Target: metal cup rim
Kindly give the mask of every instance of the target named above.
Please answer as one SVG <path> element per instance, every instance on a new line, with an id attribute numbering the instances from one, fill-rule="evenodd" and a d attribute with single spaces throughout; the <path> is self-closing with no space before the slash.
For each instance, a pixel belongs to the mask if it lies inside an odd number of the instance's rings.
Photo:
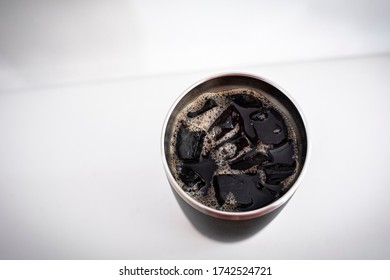
<path id="1" fill-rule="evenodd" d="M 293 196 L 301 182 L 307 169 L 309 158 L 310 160 L 311 147 L 307 121 L 300 107 L 291 95 L 284 89 L 269 79 L 256 75 L 240 72 L 231 72 L 227 73 L 222 73 L 206 77 L 196 82 L 186 89 L 182 93 L 175 101 L 170 108 L 165 118 L 161 134 L 161 154 L 165 173 L 172 188 L 186 203 L 204 214 L 217 218 L 227 220 L 247 220 L 263 216 L 277 209 L 288 201 Z M 167 128 L 168 122 L 174 110 L 178 104 L 191 90 L 204 83 L 217 78 L 228 77 L 234 77 L 232 76 L 246 77 L 262 81 L 274 87 L 284 94 L 293 104 L 301 117 L 306 134 L 306 156 L 301 170 L 298 177 L 288 191 L 279 198 L 271 203 L 263 207 L 254 210 L 242 212 L 227 212 L 218 210 L 208 207 L 193 199 L 181 188 L 174 178 L 169 167 L 166 157 L 165 136 Z"/>

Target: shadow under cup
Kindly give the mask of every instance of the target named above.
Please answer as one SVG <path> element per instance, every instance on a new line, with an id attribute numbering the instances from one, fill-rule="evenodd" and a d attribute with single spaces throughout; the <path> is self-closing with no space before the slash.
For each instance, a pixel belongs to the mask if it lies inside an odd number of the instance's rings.
<path id="1" fill-rule="evenodd" d="M 163 163 L 168 180 L 183 211 L 196 228 L 204 234 L 212 238 L 224 241 L 233 241 L 242 239 L 248 237 L 262 229 L 265 226 L 279 213 L 285 204 L 292 196 L 295 192 L 302 178 L 306 165 L 308 154 L 308 143 L 306 127 L 304 120 L 300 111 L 291 99 L 286 93 L 272 82 L 260 77 L 246 74 L 240 74 L 235 73 L 213 76 L 205 79 L 197 83 L 185 91 L 177 100 L 171 108 L 164 123 L 162 135 L 162 149 Z M 261 208 L 249 211 L 241 212 L 227 212 L 213 209 L 202 204 L 189 196 L 176 181 L 173 175 L 173 167 L 169 165 L 170 159 L 169 151 L 174 128 L 179 114 L 184 108 L 202 94 L 208 92 L 219 92 L 239 88 L 243 88 L 256 91 L 262 94 L 278 107 L 290 121 L 295 133 L 298 151 L 298 166 L 297 173 L 289 189 L 275 201 Z"/>

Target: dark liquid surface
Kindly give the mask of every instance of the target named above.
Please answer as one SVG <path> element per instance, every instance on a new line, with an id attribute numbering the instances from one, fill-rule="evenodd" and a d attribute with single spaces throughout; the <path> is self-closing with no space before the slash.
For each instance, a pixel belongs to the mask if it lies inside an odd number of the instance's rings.
<path id="1" fill-rule="evenodd" d="M 209 207 L 225 211 L 248 211 L 260 208 L 274 201 L 286 191 L 295 174 L 297 166 L 296 155 L 296 141 L 293 130 L 288 120 L 275 105 L 259 93 L 238 89 L 222 93 L 208 94 L 198 99 L 184 110 L 178 119 L 174 136 L 172 140 L 172 164 L 176 178 L 186 192 L 195 199 Z"/>

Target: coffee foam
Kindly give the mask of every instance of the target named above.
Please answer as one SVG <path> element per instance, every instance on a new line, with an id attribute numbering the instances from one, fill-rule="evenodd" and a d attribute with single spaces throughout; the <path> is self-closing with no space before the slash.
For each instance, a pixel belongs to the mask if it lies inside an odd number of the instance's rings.
<path id="1" fill-rule="evenodd" d="M 246 170 L 238 170 L 232 169 L 228 163 L 254 148 L 251 144 L 233 157 L 229 157 L 237 152 L 234 144 L 227 143 L 215 150 L 213 149 L 240 131 L 238 125 L 220 139 L 216 140 L 218 134 L 217 127 L 210 130 L 210 127 L 226 109 L 230 104 L 226 97 L 235 94 L 249 94 L 260 100 L 266 106 L 272 107 L 275 110 L 282 116 L 287 127 L 288 139 L 292 140 L 294 145 L 294 156 L 297 166 L 293 174 L 281 182 L 283 188 L 283 192 L 287 191 L 296 176 L 299 163 L 297 159 L 298 150 L 296 136 L 291 122 L 278 106 L 274 104 L 262 94 L 256 91 L 243 88 L 238 88 L 214 93 L 215 92 L 207 92 L 202 94 L 184 108 L 178 115 L 174 127 L 169 154 L 170 156 L 170 165 L 174 176 L 179 185 L 184 189 L 189 196 L 208 207 L 218 210 L 232 212 L 236 211 L 237 205 L 234 195 L 230 193 L 222 206 L 219 205 L 216 199 L 214 187 L 212 183 L 206 196 L 195 186 L 190 189 L 181 181 L 175 167 L 182 164 L 181 160 L 177 158 L 175 151 L 175 147 L 178 131 L 181 125 L 185 125 L 190 131 L 203 131 L 207 132 L 205 137 L 201 154 L 205 155 L 211 151 L 211 157 L 217 163 L 218 168 L 213 175 L 230 174 L 257 174 L 263 183 L 266 179 L 266 173 L 255 166 Z M 216 102 L 217 106 L 195 117 L 190 118 L 186 115 L 190 112 L 194 112 L 199 110 L 210 97 Z M 266 154 L 273 146 L 260 143 L 255 147 L 257 151 Z"/>

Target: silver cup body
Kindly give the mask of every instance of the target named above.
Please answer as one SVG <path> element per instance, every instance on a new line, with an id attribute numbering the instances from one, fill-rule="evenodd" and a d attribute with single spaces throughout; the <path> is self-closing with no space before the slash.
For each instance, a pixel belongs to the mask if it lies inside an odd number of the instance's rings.
<path id="1" fill-rule="evenodd" d="M 309 155 L 309 144 L 307 132 L 307 125 L 300 109 L 286 91 L 267 79 L 249 74 L 239 73 L 229 73 L 227 74 L 220 74 L 206 78 L 196 83 L 186 90 L 181 95 L 174 103 L 167 114 L 163 127 L 161 141 L 161 148 L 163 164 L 168 180 L 174 192 L 189 205 L 201 212 L 212 217 L 228 220 L 247 220 L 263 216 L 277 209 L 288 201 L 296 191 L 301 181 L 307 167 L 307 163 Z M 219 92 L 223 90 L 233 89 L 234 88 L 245 88 L 252 89 L 265 95 L 271 101 L 277 105 L 292 122 L 296 135 L 298 146 L 298 156 L 299 166 L 298 173 L 292 185 L 287 192 L 275 201 L 261 208 L 255 210 L 244 212 L 225 212 L 210 208 L 200 203 L 189 196 L 180 186 L 175 179 L 169 163 L 169 148 L 175 122 L 180 111 L 200 95 L 206 92 Z"/>

